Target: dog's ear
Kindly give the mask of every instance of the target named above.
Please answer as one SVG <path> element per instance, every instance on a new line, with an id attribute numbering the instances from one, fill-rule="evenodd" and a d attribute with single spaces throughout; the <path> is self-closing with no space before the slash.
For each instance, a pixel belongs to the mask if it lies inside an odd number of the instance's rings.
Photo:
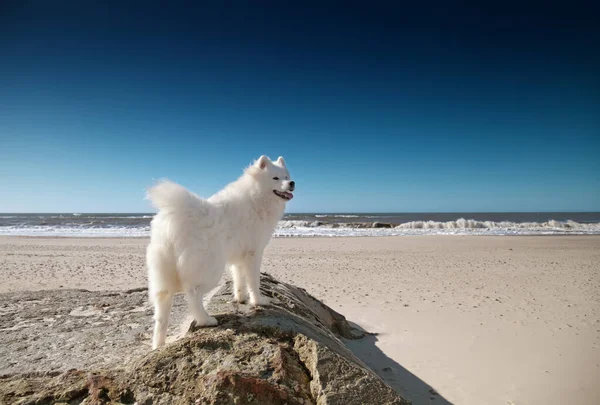
<path id="1" fill-rule="evenodd" d="M 270 161 L 270 160 L 267 156 L 263 155 L 257 160 L 255 165 L 262 170 L 263 169 L 265 169 Z"/>
<path id="2" fill-rule="evenodd" d="M 280 166 L 282 167 L 286 167 L 285 161 L 283 157 L 282 156 L 278 156 L 280 157 L 278 158 L 276 163 Z"/>

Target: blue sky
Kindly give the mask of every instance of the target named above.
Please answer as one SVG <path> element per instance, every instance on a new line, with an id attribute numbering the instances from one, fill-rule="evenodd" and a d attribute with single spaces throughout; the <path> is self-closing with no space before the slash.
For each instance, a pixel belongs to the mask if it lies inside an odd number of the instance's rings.
<path id="1" fill-rule="evenodd" d="M 588 6 L 566 8 L 510 6 L 471 9 L 442 2 L 428 8 L 396 2 L 345 3 L 341 8 L 321 2 L 294 6 L 276 2 L 176 3 L 127 2 L 114 7 L 75 1 L 4 1 L 0 21 L 0 212 L 149 212 L 143 189 L 156 178 L 168 177 L 207 197 L 240 174 L 242 168 L 259 155 L 284 156 L 297 184 L 296 198 L 289 204 L 288 212 L 600 211 L 600 31 Z"/>

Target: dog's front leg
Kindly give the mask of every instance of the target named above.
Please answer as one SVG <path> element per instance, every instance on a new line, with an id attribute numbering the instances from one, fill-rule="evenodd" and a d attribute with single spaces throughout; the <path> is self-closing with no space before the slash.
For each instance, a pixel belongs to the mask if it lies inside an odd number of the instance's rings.
<path id="1" fill-rule="evenodd" d="M 270 302 L 269 298 L 262 295 L 260 291 L 260 270 L 262 262 L 262 252 L 254 255 L 248 262 L 246 268 L 246 281 L 251 304 L 255 306 L 262 305 L 260 306 L 268 305 Z"/>
<path id="2" fill-rule="evenodd" d="M 230 266 L 230 270 L 232 275 L 233 282 L 234 296 L 234 302 L 242 303 L 246 302 L 247 298 L 246 284 L 246 271 L 244 270 L 244 266 L 238 264 L 234 264 Z"/>

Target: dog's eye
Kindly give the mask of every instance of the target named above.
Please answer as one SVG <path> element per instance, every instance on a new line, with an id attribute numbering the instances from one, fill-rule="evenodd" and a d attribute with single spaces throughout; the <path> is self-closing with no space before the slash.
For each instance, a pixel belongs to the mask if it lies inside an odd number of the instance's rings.
<path id="1" fill-rule="evenodd" d="M 279 180 L 279 177 L 273 177 L 273 180 Z"/>

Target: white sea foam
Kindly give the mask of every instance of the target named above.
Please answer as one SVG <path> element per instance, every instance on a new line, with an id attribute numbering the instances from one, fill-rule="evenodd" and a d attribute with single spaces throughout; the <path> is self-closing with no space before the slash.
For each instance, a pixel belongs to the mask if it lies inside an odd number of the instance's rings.
<path id="1" fill-rule="evenodd" d="M 290 228 L 311 227 L 318 227 L 323 225 L 322 222 L 316 221 L 294 220 L 281 220 L 283 221 L 279 221 L 278 226 L 280 228 Z"/>
<path id="2" fill-rule="evenodd" d="M 443 234 L 441 235 L 554 235 L 577 234 L 600 234 L 600 223 L 579 223 L 571 220 L 563 222 L 554 220 L 543 222 L 515 222 L 505 221 L 501 222 L 487 221 L 481 221 L 461 218 L 455 221 L 440 222 L 434 221 L 414 221 L 401 224 L 391 228 L 373 228 L 366 224 L 359 225 L 353 224 L 326 224 L 316 221 L 281 221 L 275 232 L 275 236 L 390 236 Z"/>
<path id="3" fill-rule="evenodd" d="M 417 235 L 558 235 L 581 234 L 600 234 L 600 223 L 580 223 L 573 221 L 521 222 L 509 222 L 479 221 L 461 218 L 455 221 L 440 222 L 434 221 L 414 221 L 401 224 L 391 228 L 374 228 L 368 223 L 361 224 L 349 223 L 324 223 L 320 221 L 292 220 L 286 220 L 280 221 L 274 233 L 274 237 L 297 237 L 320 236 L 330 237 L 347 236 L 394 236 Z M 0 226 L 0 235 L 35 236 L 88 237 L 142 237 L 149 236 L 149 225 L 108 226 L 95 222 L 85 224 L 37 225 L 29 225 L 25 224 L 8 226 Z"/>
<path id="4" fill-rule="evenodd" d="M 90 216 L 90 218 L 103 219 L 144 219 L 153 218 L 153 216 L 151 215 L 142 215 L 144 216 L 136 215 L 132 216 Z"/>
<path id="5" fill-rule="evenodd" d="M 149 236 L 149 227 L 121 227 L 99 228 L 88 228 L 76 226 L 51 226 L 39 225 L 37 226 L 16 226 L 0 227 L 0 235 L 11 236 L 46 236 L 69 237 L 144 237 Z"/>
<path id="6" fill-rule="evenodd" d="M 314 217 L 321 218 L 359 218 L 359 215 L 355 215 L 337 214 L 318 214 Z"/>
<path id="7" fill-rule="evenodd" d="M 525 229 L 574 230 L 587 230 L 600 228 L 600 224 L 584 224 L 569 220 L 564 222 L 553 220 L 546 222 L 514 222 L 504 221 L 500 222 L 488 221 L 480 221 L 461 218 L 455 221 L 440 222 L 434 221 L 414 221 L 401 224 L 396 227 L 402 229 L 443 229 L 447 230 L 460 229 Z"/>

